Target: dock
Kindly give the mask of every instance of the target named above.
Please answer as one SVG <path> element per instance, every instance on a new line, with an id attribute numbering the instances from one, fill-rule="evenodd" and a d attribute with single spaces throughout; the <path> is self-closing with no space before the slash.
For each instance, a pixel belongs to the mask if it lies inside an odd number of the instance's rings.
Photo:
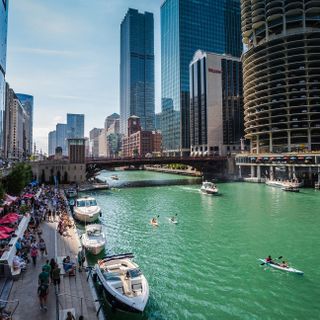
<path id="1" fill-rule="evenodd" d="M 56 260 L 60 260 L 69 255 L 72 261 L 77 263 L 77 255 L 81 244 L 75 227 L 68 230 L 68 235 L 64 237 L 57 232 L 57 222 L 46 222 L 41 223 L 44 239 L 46 243 L 48 253 L 47 257 L 42 258 L 38 255 L 37 265 L 33 266 L 32 262 L 28 264 L 27 269 L 18 280 L 14 281 L 9 298 L 9 300 L 19 300 L 18 306 L 13 316 L 14 320 L 40 320 L 44 319 L 53 320 L 65 320 L 67 311 L 71 311 L 77 320 L 81 314 L 85 320 L 104 319 L 102 313 L 97 314 L 99 306 L 89 281 L 87 281 L 88 276 L 85 271 L 80 272 L 76 270 L 76 276 L 61 276 L 60 292 L 56 295 L 54 286 L 50 284 L 47 305 L 47 311 L 41 310 L 37 294 L 38 282 L 38 277 L 42 267 L 47 259 L 49 260 L 54 257 Z"/>

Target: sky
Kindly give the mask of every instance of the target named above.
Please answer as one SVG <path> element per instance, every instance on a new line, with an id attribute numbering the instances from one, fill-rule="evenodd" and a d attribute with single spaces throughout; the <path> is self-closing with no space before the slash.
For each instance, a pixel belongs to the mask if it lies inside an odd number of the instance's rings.
<path id="1" fill-rule="evenodd" d="M 54 130 L 56 123 L 66 123 L 66 113 L 85 113 L 85 135 L 94 127 L 103 128 L 105 117 L 120 110 L 119 101 L 120 25 L 129 7 L 137 9 L 141 12 L 148 11 L 154 13 L 155 29 L 155 78 L 156 112 L 160 111 L 160 6 L 164 0 L 20 0 L 11 0 L 9 6 L 9 15 L 7 61 L 7 80 L 16 93 L 24 93 L 33 95 L 35 100 L 34 111 L 34 141 L 38 149 L 47 152 L 48 132 Z"/>

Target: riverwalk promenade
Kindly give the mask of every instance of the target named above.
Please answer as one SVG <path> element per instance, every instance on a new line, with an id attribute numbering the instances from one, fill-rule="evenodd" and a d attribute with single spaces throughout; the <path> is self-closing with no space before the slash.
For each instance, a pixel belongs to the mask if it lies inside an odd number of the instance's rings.
<path id="1" fill-rule="evenodd" d="M 80 242 L 75 227 L 68 229 L 68 236 L 61 236 L 57 231 L 57 222 L 50 222 L 46 221 L 41 223 L 42 236 L 46 243 L 48 253 L 47 257 L 38 256 L 36 267 L 31 263 L 27 265 L 27 270 L 14 283 L 10 295 L 9 300 L 19 300 L 19 305 L 13 316 L 14 320 L 36 320 L 40 319 L 57 320 L 65 320 L 67 311 L 71 311 L 78 320 L 81 314 L 84 319 L 98 319 L 94 300 L 87 277 L 86 272 L 76 272 L 76 276 L 61 276 L 61 282 L 59 294 L 56 297 L 54 285 L 50 284 L 46 311 L 41 310 L 37 294 L 38 284 L 38 276 L 47 259 L 55 258 L 58 261 L 69 255 L 72 261 L 77 262 L 77 256 L 80 246 Z"/>

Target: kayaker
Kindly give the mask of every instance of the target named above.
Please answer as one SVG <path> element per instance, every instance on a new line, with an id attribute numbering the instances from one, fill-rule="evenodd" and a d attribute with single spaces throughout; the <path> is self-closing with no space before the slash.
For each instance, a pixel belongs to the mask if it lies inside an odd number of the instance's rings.
<path id="1" fill-rule="evenodd" d="M 288 266 L 287 262 L 283 261 L 281 261 L 283 262 L 279 265 L 284 268 L 288 268 Z"/>
<path id="2" fill-rule="evenodd" d="M 157 223 L 157 221 L 155 217 L 152 218 L 152 223 L 155 224 Z"/>
<path id="3" fill-rule="evenodd" d="M 266 263 L 273 263 L 273 261 L 271 257 L 271 255 L 270 255 L 265 259 L 266 261 Z"/>
<path id="4" fill-rule="evenodd" d="M 174 222 L 175 222 L 175 216 L 173 216 L 172 218 L 171 216 L 171 221 Z"/>

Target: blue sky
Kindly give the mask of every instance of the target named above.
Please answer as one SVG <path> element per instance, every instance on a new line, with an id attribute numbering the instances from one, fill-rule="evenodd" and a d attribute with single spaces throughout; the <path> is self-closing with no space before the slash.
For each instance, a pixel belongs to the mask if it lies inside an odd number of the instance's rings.
<path id="1" fill-rule="evenodd" d="M 163 0 L 20 0 L 11 0 L 9 9 L 8 50 L 7 63 L 7 80 L 16 92 L 31 94 L 35 96 L 34 125 L 34 139 L 38 148 L 47 153 L 47 136 L 49 131 L 54 130 L 57 122 L 66 122 L 66 113 L 85 113 L 85 131 L 86 135 L 93 127 L 103 127 L 105 117 L 115 112 L 119 112 L 119 64 L 120 42 L 120 24 L 129 7 L 138 9 L 142 12 L 147 11 L 153 12 L 155 20 L 156 90 L 156 111 L 160 111 L 160 7 Z"/>

